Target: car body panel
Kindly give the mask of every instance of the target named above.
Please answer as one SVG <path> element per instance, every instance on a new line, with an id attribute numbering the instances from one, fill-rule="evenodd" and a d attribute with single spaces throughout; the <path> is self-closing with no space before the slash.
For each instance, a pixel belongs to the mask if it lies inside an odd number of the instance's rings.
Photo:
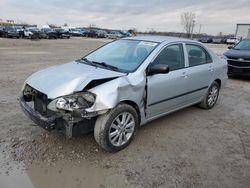
<path id="1" fill-rule="evenodd" d="M 182 77 L 184 69 L 180 69 L 180 70 L 173 71 L 168 73 L 169 74 L 160 74 L 156 75 L 148 76 L 147 89 L 148 90 L 147 97 L 147 118 L 150 118 L 154 116 L 176 108 L 179 107 L 185 103 L 186 99 L 186 95 L 181 95 L 187 92 L 187 80 L 183 77 Z M 161 91 L 159 92 L 154 92 L 156 91 Z"/>

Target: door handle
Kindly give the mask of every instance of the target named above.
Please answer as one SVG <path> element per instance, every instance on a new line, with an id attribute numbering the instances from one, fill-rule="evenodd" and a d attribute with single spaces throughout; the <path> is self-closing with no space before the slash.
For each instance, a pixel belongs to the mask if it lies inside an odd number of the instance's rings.
<path id="1" fill-rule="evenodd" d="M 189 76 L 185 73 L 187 72 L 183 72 L 181 76 L 181 77 L 186 78 Z"/>
<path id="2" fill-rule="evenodd" d="M 214 72 L 214 68 L 210 67 L 209 71 L 212 73 Z"/>

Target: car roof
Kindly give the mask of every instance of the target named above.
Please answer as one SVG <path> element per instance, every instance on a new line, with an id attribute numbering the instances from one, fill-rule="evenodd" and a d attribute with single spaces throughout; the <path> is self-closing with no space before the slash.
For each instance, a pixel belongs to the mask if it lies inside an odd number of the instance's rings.
<path id="1" fill-rule="evenodd" d="M 166 42 L 168 43 L 180 41 L 189 42 L 198 42 L 196 41 L 183 38 L 171 37 L 166 36 L 162 36 L 146 35 L 138 35 L 140 36 L 130 37 L 126 37 L 125 39 L 135 40 L 139 40 L 148 41 L 160 43 Z"/>

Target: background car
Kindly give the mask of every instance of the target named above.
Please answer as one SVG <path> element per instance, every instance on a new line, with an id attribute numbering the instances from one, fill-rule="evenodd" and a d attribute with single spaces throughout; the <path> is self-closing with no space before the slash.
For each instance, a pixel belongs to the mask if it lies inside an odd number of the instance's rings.
<path id="1" fill-rule="evenodd" d="M 104 30 L 99 30 L 95 31 L 97 32 L 97 37 L 100 38 L 106 38 L 106 36 L 107 32 Z"/>
<path id="2" fill-rule="evenodd" d="M 20 26 L 15 26 L 16 29 L 19 33 L 19 35 L 22 39 L 24 36 L 24 27 Z"/>
<path id="3" fill-rule="evenodd" d="M 226 40 L 226 44 L 232 44 L 230 45 L 234 44 L 233 45 L 239 42 L 240 40 L 238 38 L 234 37 L 231 37 Z"/>
<path id="4" fill-rule="evenodd" d="M 106 38 L 113 39 L 122 38 L 123 36 L 120 32 L 116 31 L 109 31 L 108 33 L 107 31 Z"/>
<path id="5" fill-rule="evenodd" d="M 200 42 L 205 43 L 211 43 L 212 41 L 212 37 L 206 36 L 205 37 L 201 37 L 199 40 Z"/>
<path id="6" fill-rule="evenodd" d="M 83 36 L 81 32 L 79 32 L 81 31 L 75 28 L 69 28 L 69 32 L 70 36 L 81 37 Z"/>
<path id="7" fill-rule="evenodd" d="M 98 37 L 98 31 L 95 29 L 89 29 L 88 33 L 86 35 L 87 37 L 96 38 Z"/>
<path id="8" fill-rule="evenodd" d="M 69 31 L 66 30 L 61 28 L 55 28 L 55 31 L 57 35 L 57 38 L 65 38 L 69 39 L 70 38 L 70 34 Z"/>
<path id="9" fill-rule="evenodd" d="M 3 37 L 12 38 L 20 38 L 20 35 L 18 30 L 13 26 L 6 26 L 5 28 L 4 26 L 3 33 Z"/>
<path id="10" fill-rule="evenodd" d="M 222 42 L 222 37 L 213 37 L 212 39 L 212 43 L 219 44 L 223 43 Z"/>
<path id="11" fill-rule="evenodd" d="M 0 26 L 0 37 L 4 37 L 4 27 L 2 26 Z"/>
<path id="12" fill-rule="evenodd" d="M 228 64 L 228 75 L 231 76 L 250 76 L 250 39 L 244 39 L 234 46 L 230 46 L 229 48 L 231 48 L 225 53 L 224 54 L 227 60 Z"/>
<path id="13" fill-rule="evenodd" d="M 42 32 L 45 34 L 47 39 L 57 39 L 58 38 L 57 34 L 55 30 L 50 28 L 42 28 L 41 31 Z"/>
<path id="14" fill-rule="evenodd" d="M 40 35 L 40 30 L 37 28 L 25 28 L 24 31 L 24 37 L 27 38 L 31 38 L 29 39 L 34 38 L 32 39 L 37 38 L 41 38 L 39 37 Z"/>
<path id="15" fill-rule="evenodd" d="M 126 31 L 120 31 L 120 32 L 123 36 L 124 37 L 132 37 L 132 34 Z"/>

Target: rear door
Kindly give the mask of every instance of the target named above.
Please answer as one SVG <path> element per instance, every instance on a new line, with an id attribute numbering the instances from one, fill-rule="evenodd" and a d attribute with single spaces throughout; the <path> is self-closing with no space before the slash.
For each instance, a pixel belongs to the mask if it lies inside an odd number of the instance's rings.
<path id="1" fill-rule="evenodd" d="M 187 75 L 187 86 L 188 88 L 187 103 L 191 103 L 199 101 L 204 97 L 211 82 L 214 74 L 214 65 L 212 61 L 212 59 L 208 52 L 201 46 L 196 44 L 188 44 L 188 42 L 185 46 L 186 50 L 186 53 L 188 57 L 188 68 L 186 69 Z"/>
<path id="2" fill-rule="evenodd" d="M 146 108 L 147 118 L 149 118 L 163 114 L 167 112 L 182 106 L 186 99 L 185 93 L 187 90 L 186 83 L 185 66 L 185 61 L 183 47 L 183 43 L 177 44 L 172 44 L 164 48 L 158 55 L 151 64 L 166 64 L 170 67 L 170 72 L 166 74 L 158 74 L 150 76 L 147 76 L 147 110 Z"/>

